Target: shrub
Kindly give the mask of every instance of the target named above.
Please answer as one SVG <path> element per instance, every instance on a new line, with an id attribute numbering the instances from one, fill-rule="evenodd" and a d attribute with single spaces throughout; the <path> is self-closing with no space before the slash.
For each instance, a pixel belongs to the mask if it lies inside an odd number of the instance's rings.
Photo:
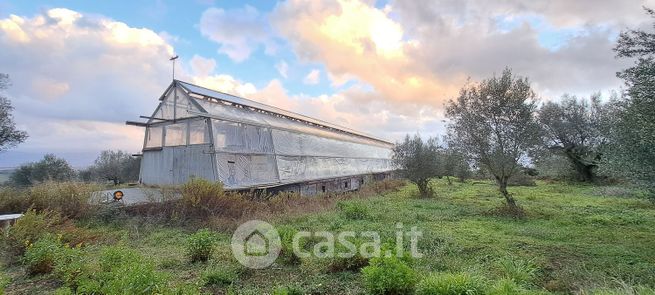
<path id="1" fill-rule="evenodd" d="M 370 265 L 362 269 L 362 273 L 365 287 L 370 294 L 411 294 L 414 290 L 415 285 L 417 280 L 417 276 L 413 269 L 408 265 L 404 259 L 394 256 L 389 257 L 378 257 L 370 259 Z"/>
<path id="2" fill-rule="evenodd" d="M 255 202 L 247 200 L 242 194 L 231 192 L 224 192 L 221 182 L 211 182 L 207 180 L 199 178 L 192 178 L 187 183 L 182 186 L 182 204 L 186 212 L 182 212 L 182 214 L 199 218 L 220 214 L 227 217 L 238 218 L 253 207 Z"/>
<path id="3" fill-rule="evenodd" d="M 47 233 L 52 231 L 56 224 L 63 222 L 63 219 L 57 214 L 50 212 L 38 213 L 34 210 L 28 210 L 21 218 L 17 219 L 15 223 L 9 228 L 9 232 L 7 233 L 6 242 L 12 252 L 17 255 L 23 255 L 27 246 L 37 241 L 42 236 Z"/>
<path id="4" fill-rule="evenodd" d="M 0 187 L 0 214 L 11 214 L 23 212 L 30 206 L 28 197 L 26 195 L 24 190 L 22 190 L 10 187 Z"/>
<path id="5" fill-rule="evenodd" d="M 485 294 L 485 287 L 480 278 L 464 273 L 455 274 L 448 273 L 444 274 L 430 275 L 417 284 L 416 291 L 416 295 L 466 295 Z"/>
<path id="6" fill-rule="evenodd" d="M 28 192 L 29 201 L 32 207 L 39 211 L 47 210 L 57 212 L 66 217 L 73 218 L 77 218 L 87 216 L 91 211 L 91 206 L 90 201 L 92 193 L 99 190 L 99 186 L 92 184 L 88 184 L 77 182 L 44 182 L 36 185 L 30 188 Z"/>
<path id="7" fill-rule="evenodd" d="M 211 182 L 205 179 L 199 178 L 192 178 L 182 186 L 182 198 L 183 202 L 192 207 L 200 207 L 208 203 L 213 199 L 223 195 L 224 194 L 223 185 L 219 182 Z"/>
<path id="8" fill-rule="evenodd" d="M 209 260 L 213 254 L 214 248 L 215 237 L 211 231 L 207 229 L 201 229 L 196 232 L 188 237 L 186 246 L 187 254 L 192 262 L 203 261 L 203 262 Z"/>
<path id="9" fill-rule="evenodd" d="M 355 202 L 340 202 L 336 204 L 341 211 L 345 218 L 353 220 L 362 220 L 368 217 L 368 210 L 363 204 Z"/>
<path id="10" fill-rule="evenodd" d="M 202 279 L 205 285 L 213 285 L 222 287 L 225 286 L 230 285 L 237 280 L 240 274 L 240 270 L 235 267 L 221 267 L 211 266 L 205 270 L 202 275 Z"/>
<path id="11" fill-rule="evenodd" d="M 21 260 L 26 265 L 28 273 L 31 275 L 43 274 L 50 273 L 54 268 L 56 256 L 62 247 L 61 242 L 52 235 L 44 235 L 32 244 L 28 245 L 24 255 Z"/>
<path id="12" fill-rule="evenodd" d="M 534 278 L 537 272 L 537 268 L 533 262 L 520 259 L 513 257 L 506 257 L 499 260 L 498 263 L 499 268 L 502 273 L 504 278 L 512 280 L 518 284 L 523 285 L 531 282 Z"/>

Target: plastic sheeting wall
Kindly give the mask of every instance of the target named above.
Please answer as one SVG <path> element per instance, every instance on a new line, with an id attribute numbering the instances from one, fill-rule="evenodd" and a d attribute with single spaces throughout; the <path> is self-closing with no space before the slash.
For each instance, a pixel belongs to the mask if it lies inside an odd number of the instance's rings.
<path id="1" fill-rule="evenodd" d="M 282 183 L 288 183 L 363 174 L 383 172 L 391 170 L 390 161 L 390 149 L 381 147 L 345 141 L 285 130 L 228 121 L 212 119 L 212 125 L 219 179 L 225 183 L 226 187 L 244 187 Z"/>
<path id="2" fill-rule="evenodd" d="M 214 181 L 218 180 L 215 175 L 213 163 L 211 155 L 211 148 L 209 144 L 203 145 L 197 145 L 170 147 L 166 147 L 160 150 L 155 150 L 145 151 L 141 160 L 140 177 L 142 182 L 146 184 L 155 184 L 164 185 L 181 184 L 187 182 L 190 177 L 199 177 Z"/>

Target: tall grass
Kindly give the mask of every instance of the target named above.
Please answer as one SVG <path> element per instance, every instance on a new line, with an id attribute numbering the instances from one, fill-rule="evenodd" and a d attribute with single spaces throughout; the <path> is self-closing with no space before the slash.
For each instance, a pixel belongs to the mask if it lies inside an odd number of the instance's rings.
<path id="1" fill-rule="evenodd" d="M 93 192 L 100 190 L 100 186 L 94 184 L 90 184 L 78 182 L 44 182 L 25 189 L 7 188 L 0 189 L 0 213 L 22 213 L 26 211 L 30 208 L 40 211 L 53 211 L 70 218 L 79 218 L 89 216 L 92 212 L 92 205 L 90 201 Z"/>

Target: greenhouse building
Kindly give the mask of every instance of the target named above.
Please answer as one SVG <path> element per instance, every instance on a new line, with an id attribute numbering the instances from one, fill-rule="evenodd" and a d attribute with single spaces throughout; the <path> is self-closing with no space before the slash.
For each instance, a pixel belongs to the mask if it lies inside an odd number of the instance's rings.
<path id="1" fill-rule="evenodd" d="M 239 97 L 201 87 L 175 79 L 159 99 L 160 103 L 152 115 L 146 118 L 147 122 L 127 122 L 127 124 L 145 127 L 145 135 L 140 172 L 140 182 L 149 185 L 174 185 L 184 183 L 194 176 L 214 181 L 221 181 L 227 189 L 259 189 L 296 191 L 305 195 L 311 195 L 324 192 L 337 192 L 357 189 L 364 182 L 387 177 L 391 170 L 392 143 L 357 131 Z"/>

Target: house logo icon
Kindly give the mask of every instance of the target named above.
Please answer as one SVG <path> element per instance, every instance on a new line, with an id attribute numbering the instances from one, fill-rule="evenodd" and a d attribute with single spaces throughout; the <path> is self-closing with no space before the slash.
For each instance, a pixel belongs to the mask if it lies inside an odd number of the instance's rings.
<path id="1" fill-rule="evenodd" d="M 270 266 L 277 258 L 281 249 L 281 241 L 277 231 L 272 225 L 266 222 L 258 220 L 252 220 L 240 225 L 234 233 L 231 242 L 231 246 L 234 257 L 244 266 L 255 269 L 261 269 Z"/>

